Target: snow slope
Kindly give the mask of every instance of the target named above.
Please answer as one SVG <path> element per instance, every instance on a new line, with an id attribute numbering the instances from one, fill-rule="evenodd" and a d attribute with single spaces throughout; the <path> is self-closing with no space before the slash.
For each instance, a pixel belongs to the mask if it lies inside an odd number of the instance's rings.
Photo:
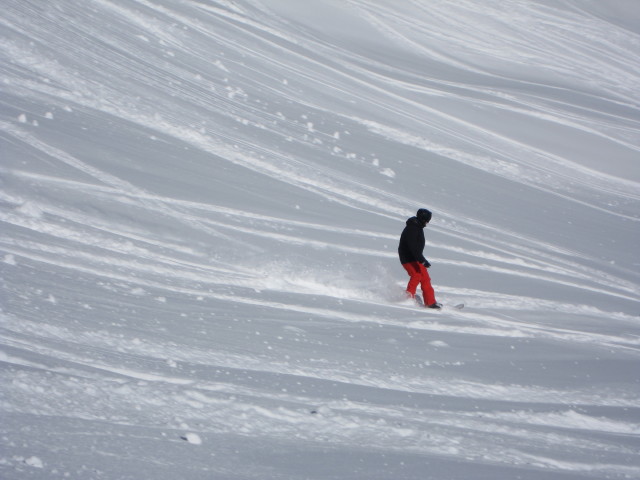
<path id="1" fill-rule="evenodd" d="M 517 479 L 640 478 L 640 88 L 640 3 L 621 0 L 497 0 L 493 1 L 381 0 L 5 0 L 0 18 L 1 54 L 0 272 L 2 278 L 0 356 L 2 369 L 0 477 L 4 479 Z M 406 277 L 394 253 L 404 221 L 421 206 L 434 210 L 425 248 L 438 298 L 447 308 L 464 301 L 464 310 L 422 311 L 401 299 Z"/>

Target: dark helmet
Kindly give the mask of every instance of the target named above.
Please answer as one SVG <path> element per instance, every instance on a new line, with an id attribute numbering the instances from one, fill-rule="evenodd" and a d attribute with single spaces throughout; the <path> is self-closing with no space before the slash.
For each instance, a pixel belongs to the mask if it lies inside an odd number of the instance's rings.
<path id="1" fill-rule="evenodd" d="M 430 221 L 432 217 L 432 212 L 426 209 L 422 208 L 417 211 L 417 212 L 416 216 L 418 220 L 424 224 L 428 224 Z"/>

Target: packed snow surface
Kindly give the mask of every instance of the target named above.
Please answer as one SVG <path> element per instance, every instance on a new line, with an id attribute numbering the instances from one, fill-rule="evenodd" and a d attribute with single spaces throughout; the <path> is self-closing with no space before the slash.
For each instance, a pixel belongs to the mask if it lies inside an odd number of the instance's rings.
<path id="1" fill-rule="evenodd" d="M 619 0 L 3 0 L 0 18 L 0 269 L 2 281 L 0 316 L 0 478 L 5 479 L 500 479 L 638 479 L 640 469 L 640 2 Z M 406 220 L 420 207 L 433 210 L 425 252 L 442 312 L 419 309 L 402 297 L 407 278 L 396 257 L 397 240 Z"/>

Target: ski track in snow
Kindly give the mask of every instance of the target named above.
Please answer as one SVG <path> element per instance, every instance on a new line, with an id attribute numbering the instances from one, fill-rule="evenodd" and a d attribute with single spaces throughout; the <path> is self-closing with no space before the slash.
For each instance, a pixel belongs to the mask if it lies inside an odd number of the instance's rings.
<path id="1" fill-rule="evenodd" d="M 638 257 L 640 182 L 636 163 L 640 152 L 640 32 L 627 26 L 640 14 L 636 6 L 615 22 L 593 2 L 441 2 L 365 0 L 317 3 L 312 16 L 287 1 L 163 0 L 79 0 L 46 2 L 8 0 L 1 21 L 0 170 L 0 362 L 3 378 L 0 474 L 3 478 L 152 478 L 208 478 L 423 478 L 426 463 L 449 478 L 472 478 L 479 470 L 494 478 L 635 478 L 640 476 L 640 342 Z M 443 312 L 423 312 L 401 298 L 406 280 L 395 253 L 399 229 L 419 203 L 435 210 L 426 249 Z M 334 477 L 303 465 L 328 454 L 383 457 L 385 466 L 338 462 Z M 273 452 L 291 451 L 293 456 L 272 464 L 249 452 L 254 440 L 270 459 Z M 100 446 L 87 453 L 74 428 L 96 433 Z M 123 466 L 109 465 L 120 440 L 133 449 Z M 189 460 L 173 460 L 176 446 L 189 443 Z M 210 462 L 225 441 L 239 445 Z M 464 310 L 447 308 L 464 301 Z"/>

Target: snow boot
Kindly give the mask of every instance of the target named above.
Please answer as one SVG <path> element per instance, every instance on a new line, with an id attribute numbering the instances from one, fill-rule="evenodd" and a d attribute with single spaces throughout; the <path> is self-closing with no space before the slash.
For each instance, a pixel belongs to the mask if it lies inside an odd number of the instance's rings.
<path id="1" fill-rule="evenodd" d="M 417 306 L 424 306 L 424 304 L 422 300 L 418 295 L 412 294 L 410 292 L 406 291 L 405 294 L 407 299 L 410 299 L 414 301 Z"/>

